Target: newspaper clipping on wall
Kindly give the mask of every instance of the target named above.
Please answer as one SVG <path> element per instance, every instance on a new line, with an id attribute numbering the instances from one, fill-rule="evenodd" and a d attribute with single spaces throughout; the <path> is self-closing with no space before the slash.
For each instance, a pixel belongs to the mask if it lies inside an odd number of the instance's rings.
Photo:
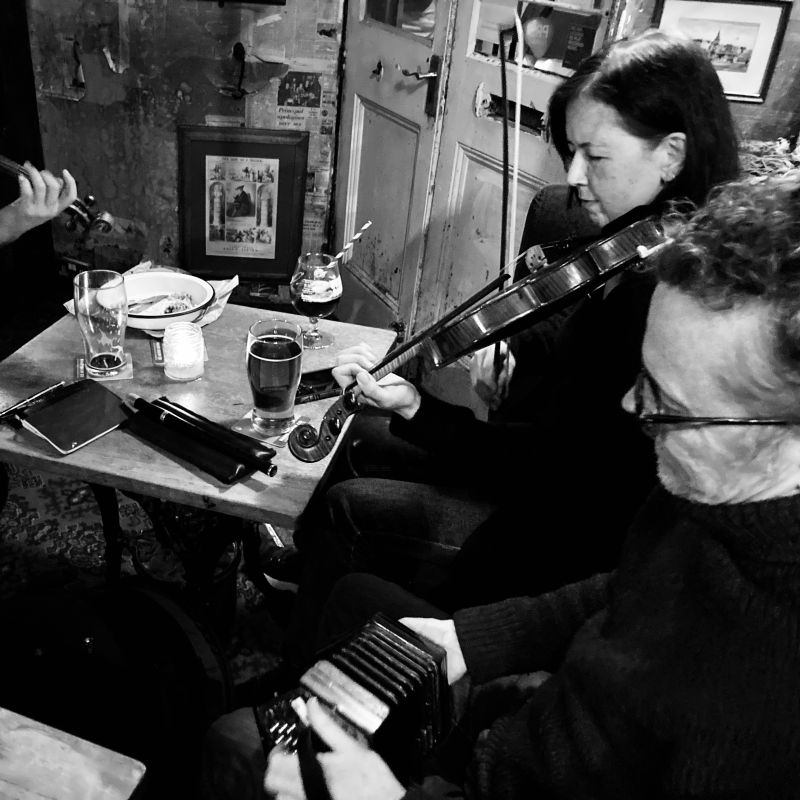
<path id="1" fill-rule="evenodd" d="M 277 93 L 277 127 L 283 129 L 310 130 L 319 124 L 322 90 L 319 73 L 310 72 L 289 71 L 281 81 Z"/>
<path id="2" fill-rule="evenodd" d="M 279 159 L 206 155 L 206 254 L 233 257 L 274 259 L 277 216 Z"/>

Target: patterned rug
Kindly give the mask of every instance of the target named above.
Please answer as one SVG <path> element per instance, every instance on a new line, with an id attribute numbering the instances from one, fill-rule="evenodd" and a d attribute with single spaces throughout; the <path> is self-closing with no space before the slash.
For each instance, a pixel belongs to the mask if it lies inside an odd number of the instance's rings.
<path id="1" fill-rule="evenodd" d="M 9 482 L 8 500 L 0 515 L 0 599 L 7 597 L 27 584 L 38 575 L 55 567 L 72 566 L 91 576 L 102 577 L 104 573 L 104 539 L 99 511 L 88 485 L 8 464 Z M 236 564 L 237 550 L 232 546 L 224 555 L 218 567 L 219 581 L 235 581 L 235 612 L 226 651 L 235 685 L 275 666 L 279 659 L 282 633 L 269 600 L 242 574 Z M 131 552 L 135 553 L 150 575 L 161 580 L 184 584 L 183 570 L 178 555 L 156 537 L 151 519 L 138 502 L 119 493 L 120 520 L 126 548 L 123 559 L 123 574 L 135 574 Z"/>

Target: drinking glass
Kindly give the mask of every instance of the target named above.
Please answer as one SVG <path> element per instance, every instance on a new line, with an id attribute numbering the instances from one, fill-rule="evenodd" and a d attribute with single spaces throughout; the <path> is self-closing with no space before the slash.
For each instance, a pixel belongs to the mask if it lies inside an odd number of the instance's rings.
<path id="1" fill-rule="evenodd" d="M 126 366 L 127 360 L 123 347 L 128 315 L 126 290 L 123 277 L 120 273 L 109 270 L 87 270 L 76 275 L 73 282 L 73 291 L 76 317 L 83 337 L 86 375 L 90 377 L 109 377 L 117 374 Z"/>
<path id="2" fill-rule="evenodd" d="M 253 397 L 254 406 L 251 417 L 253 427 L 259 432 L 267 434 L 277 434 L 289 427 L 293 420 L 296 392 L 301 378 L 303 342 L 302 329 L 298 324 L 284 319 L 271 317 L 252 324 L 248 332 L 246 362 L 248 379 Z"/>
<path id="3" fill-rule="evenodd" d="M 305 349 L 319 349 L 329 346 L 333 340 L 331 335 L 318 331 L 318 319 L 327 317 L 335 310 L 342 295 L 342 284 L 338 262 L 328 255 L 321 253 L 307 253 L 299 258 L 290 282 L 290 293 L 293 304 L 298 313 L 308 317 L 311 327 L 303 332 L 303 341 Z"/>

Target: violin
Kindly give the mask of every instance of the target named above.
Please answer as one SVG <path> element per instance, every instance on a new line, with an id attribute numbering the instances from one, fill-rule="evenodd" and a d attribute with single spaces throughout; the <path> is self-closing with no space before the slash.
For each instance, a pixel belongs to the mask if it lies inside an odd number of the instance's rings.
<path id="1" fill-rule="evenodd" d="M 509 277 L 504 273 L 429 328 L 414 336 L 369 370 L 377 381 L 417 355 L 434 368 L 443 367 L 472 352 L 515 334 L 587 296 L 623 270 L 651 255 L 668 243 L 658 217 L 652 216 L 632 223 L 614 234 L 594 242 L 514 283 L 477 307 L 473 307 Z M 354 383 L 344 389 L 343 393 L 324 415 L 319 432 L 307 424 L 293 428 L 287 444 L 293 455 L 303 462 L 316 462 L 330 453 L 349 415 L 358 409 Z"/>
<path id="2" fill-rule="evenodd" d="M 113 224 L 113 217 L 106 212 L 98 212 L 90 210 L 96 203 L 96 199 L 91 195 L 87 195 L 83 200 L 77 199 L 70 204 L 64 211 L 71 216 L 64 227 L 73 232 L 79 223 L 84 229 L 93 228 L 105 233 L 109 232 Z M 30 176 L 29 170 L 23 166 L 4 156 L 0 155 L 0 172 L 16 177 L 21 175 L 26 177 Z"/>

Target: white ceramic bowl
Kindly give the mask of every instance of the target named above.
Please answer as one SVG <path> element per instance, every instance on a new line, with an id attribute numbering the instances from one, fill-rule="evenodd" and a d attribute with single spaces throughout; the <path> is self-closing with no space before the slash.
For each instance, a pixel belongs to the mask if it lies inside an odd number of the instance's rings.
<path id="1" fill-rule="evenodd" d="M 215 299 L 215 292 L 211 284 L 201 278 L 188 274 L 163 271 L 147 271 L 124 275 L 129 310 L 127 323 L 129 327 L 145 330 L 163 330 L 170 324 L 177 321 L 194 322 L 199 321 Z M 162 296 L 168 296 L 149 307 L 144 308 L 141 313 L 134 313 L 129 309 L 138 302 Z M 188 307 L 173 311 L 168 310 L 178 304 L 178 300 L 185 301 Z"/>

